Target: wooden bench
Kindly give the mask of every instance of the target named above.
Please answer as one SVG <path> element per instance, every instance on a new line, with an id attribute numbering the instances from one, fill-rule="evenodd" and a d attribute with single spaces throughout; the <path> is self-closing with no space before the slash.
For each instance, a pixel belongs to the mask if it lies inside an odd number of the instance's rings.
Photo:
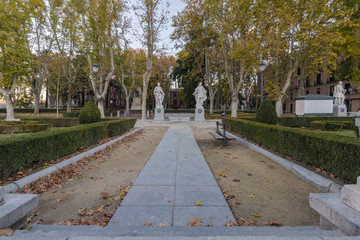
<path id="1" fill-rule="evenodd" d="M 213 136 L 216 140 L 221 140 L 222 142 L 222 146 L 225 146 L 227 144 L 228 140 L 232 140 L 236 138 L 233 135 L 226 132 L 226 125 L 221 123 L 217 121 L 216 124 L 216 132 L 212 131 L 209 131 L 209 134 Z"/>

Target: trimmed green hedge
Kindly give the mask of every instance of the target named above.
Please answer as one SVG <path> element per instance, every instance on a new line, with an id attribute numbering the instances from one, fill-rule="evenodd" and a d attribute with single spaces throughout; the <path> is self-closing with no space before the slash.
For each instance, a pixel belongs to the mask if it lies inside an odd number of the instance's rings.
<path id="1" fill-rule="evenodd" d="M 77 112 L 63 112 L 63 117 L 66 118 L 78 118 L 80 113 L 80 111 L 75 111 Z"/>
<path id="2" fill-rule="evenodd" d="M 360 141 L 356 138 L 351 138 L 320 131 L 314 131 L 298 128 L 292 128 L 288 127 L 271 125 L 239 119 L 224 118 L 223 122 L 227 124 L 227 128 L 232 131 L 239 133 L 243 137 L 249 139 L 266 147 L 274 151 L 291 156 L 298 161 L 315 166 L 320 167 L 336 175 L 343 181 L 348 182 L 355 183 L 357 178 L 360 174 Z"/>
<path id="3" fill-rule="evenodd" d="M 101 139 L 118 135 L 130 129 L 134 126 L 136 119 L 123 119 L 117 120 L 80 125 L 72 127 L 53 129 L 50 131 L 35 133 L 25 134 L 21 136 L 15 135 L 9 138 L 0 139 L 0 178 L 4 179 L 20 169 L 26 167 L 30 167 L 36 164 L 40 164 L 66 156 L 75 152 L 81 148 L 97 144 Z"/>
<path id="4" fill-rule="evenodd" d="M 0 134 L 23 133 L 30 133 L 44 131 L 49 129 L 50 128 L 50 124 L 43 124 L 33 123 L 30 121 L 25 123 L 23 122 L 19 124 L 5 124 L 8 122 L 1 122 L 0 125 Z"/>
<path id="5" fill-rule="evenodd" d="M 353 127 L 353 122 L 349 121 L 312 121 L 310 124 L 312 129 L 317 129 L 325 131 L 335 131 L 343 129 L 347 129 L 351 130 L 355 127 Z"/>
<path id="6" fill-rule="evenodd" d="M 309 124 L 314 121 L 352 121 L 354 124 L 355 118 L 353 117 L 335 117 L 317 116 L 311 116 L 307 117 L 279 117 L 278 119 L 279 125 L 283 126 L 294 127 L 308 127 L 312 126 Z"/>
<path id="7" fill-rule="evenodd" d="M 15 110 L 14 108 L 14 113 L 34 113 L 34 108 L 16 108 Z M 39 112 L 42 113 L 55 113 L 58 111 L 55 109 L 50 108 L 48 109 L 39 109 Z M 0 113 L 6 113 L 6 108 L 0 108 Z M 59 112 L 63 112 L 67 110 L 66 109 L 59 109 Z M 73 110 L 77 110 L 79 109 L 75 109 Z"/>
<path id="8" fill-rule="evenodd" d="M 79 125 L 79 120 L 76 118 L 65 118 L 47 117 L 20 117 L 21 120 L 28 121 L 37 121 L 38 123 L 45 124 L 49 124 L 53 127 L 68 127 L 75 126 Z"/>

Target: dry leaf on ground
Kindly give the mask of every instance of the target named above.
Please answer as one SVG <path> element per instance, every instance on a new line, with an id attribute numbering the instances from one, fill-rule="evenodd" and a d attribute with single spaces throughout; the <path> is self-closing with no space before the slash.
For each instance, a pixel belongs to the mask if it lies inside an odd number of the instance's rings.
<path id="1" fill-rule="evenodd" d="M 198 201 L 194 204 L 197 206 L 202 206 L 203 205 L 202 201 Z"/>
<path id="2" fill-rule="evenodd" d="M 202 221 L 203 222 L 202 218 L 198 218 L 190 217 L 189 219 L 189 223 L 188 221 L 187 226 L 201 226 Z"/>
<path id="3" fill-rule="evenodd" d="M 271 221 L 266 221 L 265 220 L 264 225 L 273 226 L 279 226 L 277 227 L 284 226 L 280 223 L 278 223 L 273 220 L 269 220 Z"/>
<path id="4" fill-rule="evenodd" d="M 13 229 L 9 228 L 5 229 L 0 229 L 0 236 L 12 236 L 14 231 Z"/>

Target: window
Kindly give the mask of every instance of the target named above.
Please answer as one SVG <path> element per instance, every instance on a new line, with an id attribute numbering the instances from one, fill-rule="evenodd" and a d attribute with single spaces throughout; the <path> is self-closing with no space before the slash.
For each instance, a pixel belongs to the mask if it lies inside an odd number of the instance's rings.
<path id="1" fill-rule="evenodd" d="M 309 90 L 306 90 L 306 95 L 310 94 Z"/>
<path id="2" fill-rule="evenodd" d="M 332 96 L 333 96 L 334 92 L 334 86 L 330 86 L 329 91 L 329 95 Z"/>
<path id="3" fill-rule="evenodd" d="M 316 75 L 316 84 L 319 85 L 321 84 L 321 75 L 322 77 L 321 73 L 320 73 Z"/>
<path id="4" fill-rule="evenodd" d="M 290 96 L 290 100 L 293 100 L 293 93 L 291 91 Z"/>
<path id="5" fill-rule="evenodd" d="M 308 77 L 306 78 L 305 87 L 310 87 L 310 77 Z"/>
<path id="6" fill-rule="evenodd" d="M 335 72 L 333 71 L 331 72 L 330 73 L 328 81 L 331 82 L 335 82 L 336 80 Z"/>
<path id="7" fill-rule="evenodd" d="M 316 92 L 318 93 L 316 94 L 321 94 L 321 88 L 317 88 Z"/>
<path id="8" fill-rule="evenodd" d="M 286 103 L 283 103 L 283 112 L 286 112 Z"/>
<path id="9" fill-rule="evenodd" d="M 344 89 L 346 89 L 346 94 L 349 94 L 349 88 L 351 88 L 351 84 L 349 83 L 345 83 L 344 85 Z"/>
<path id="10" fill-rule="evenodd" d="M 291 102 L 290 107 L 290 113 L 293 113 L 293 104 Z"/>
<path id="11" fill-rule="evenodd" d="M 297 70 L 297 75 L 301 75 L 301 69 L 300 66 Z"/>

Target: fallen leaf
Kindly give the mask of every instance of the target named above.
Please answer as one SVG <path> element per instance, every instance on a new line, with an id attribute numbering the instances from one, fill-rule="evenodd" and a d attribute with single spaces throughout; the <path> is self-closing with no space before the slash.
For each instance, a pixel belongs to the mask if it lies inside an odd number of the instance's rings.
<path id="1" fill-rule="evenodd" d="M 219 172 L 218 175 L 224 177 L 224 178 L 228 178 L 228 175 L 224 174 L 223 172 Z"/>
<path id="2" fill-rule="evenodd" d="M 62 196 L 56 200 L 59 202 L 60 201 L 64 201 L 68 198 L 67 197 L 66 195 Z"/>
<path id="3" fill-rule="evenodd" d="M 168 224 L 164 223 L 159 223 L 159 225 L 160 227 L 169 226 Z"/>
<path id="4" fill-rule="evenodd" d="M 247 195 L 252 198 L 257 198 L 252 194 Z"/>
<path id="5" fill-rule="evenodd" d="M 240 182 L 240 180 L 238 179 L 234 179 L 231 181 L 236 182 Z"/>
<path id="6" fill-rule="evenodd" d="M 197 206 L 202 206 L 204 204 L 200 201 L 198 201 L 194 204 Z"/>
<path id="7" fill-rule="evenodd" d="M 272 165 L 267 165 L 268 168 L 273 169 L 276 167 Z"/>
<path id="8" fill-rule="evenodd" d="M 256 221 L 251 218 L 246 219 L 242 218 L 238 220 L 237 221 L 238 225 L 241 226 L 254 226 L 256 225 Z"/>
<path id="9" fill-rule="evenodd" d="M 151 226 L 153 224 L 150 222 L 145 221 L 144 223 L 143 221 L 143 226 Z"/>
<path id="10" fill-rule="evenodd" d="M 271 221 L 266 221 L 265 220 L 264 225 L 273 226 L 279 226 L 277 227 L 284 226 L 280 223 L 278 223 L 273 220 L 269 220 Z"/>
<path id="11" fill-rule="evenodd" d="M 256 217 L 260 217 L 260 215 L 255 213 L 252 213 L 252 216 Z"/>
<path id="12" fill-rule="evenodd" d="M 103 199 L 108 199 L 110 195 L 108 192 L 103 192 L 99 193 L 101 194 Z"/>
<path id="13" fill-rule="evenodd" d="M 269 180 L 265 181 L 270 184 L 273 184 L 273 181 Z"/>
<path id="14" fill-rule="evenodd" d="M 265 164 L 265 161 L 260 161 L 260 164 Z"/>
<path id="15" fill-rule="evenodd" d="M 234 223 L 230 221 L 226 223 L 225 226 L 228 227 L 238 226 L 238 224 L 236 223 Z"/>
<path id="16" fill-rule="evenodd" d="M 189 223 L 188 221 L 187 226 L 201 226 L 202 221 L 203 222 L 202 218 L 198 218 L 190 217 L 189 219 Z"/>
<path id="17" fill-rule="evenodd" d="M 118 219 L 114 219 L 113 223 L 114 221 L 114 223 L 118 223 Z"/>
<path id="18" fill-rule="evenodd" d="M 14 231 L 13 229 L 9 228 L 5 229 L 0 229 L 0 236 L 12 236 Z"/>

